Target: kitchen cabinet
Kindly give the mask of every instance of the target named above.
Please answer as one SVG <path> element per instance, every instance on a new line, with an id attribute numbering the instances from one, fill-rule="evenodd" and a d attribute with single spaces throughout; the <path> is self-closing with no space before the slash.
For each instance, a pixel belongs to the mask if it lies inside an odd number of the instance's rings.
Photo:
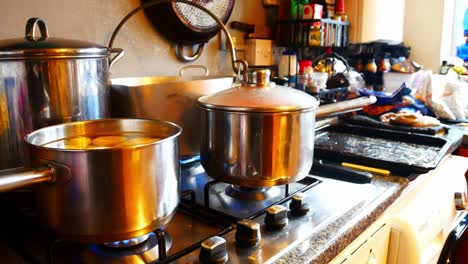
<path id="1" fill-rule="evenodd" d="M 387 259 L 389 239 L 390 235 L 390 225 L 385 224 L 368 238 L 365 242 L 361 244 L 359 248 L 349 256 L 346 260 L 341 263 L 346 264 L 358 264 L 363 263 L 372 264 L 376 263 L 382 264 L 386 263 Z"/>
<path id="2" fill-rule="evenodd" d="M 331 264 L 383 264 L 387 263 L 387 259 L 390 235 L 390 226 L 385 219 L 381 218 L 375 222 L 360 235 L 344 250 L 329 263 Z"/>
<path id="3" fill-rule="evenodd" d="M 429 263 L 437 263 L 441 251 L 450 232 L 458 222 L 463 211 L 456 210 L 456 205 L 460 206 L 459 201 L 454 199 L 456 193 L 467 195 L 467 184 L 464 176 L 468 169 L 468 158 L 452 155 L 445 158 L 436 169 L 424 174 L 409 182 L 406 188 L 387 210 L 336 257 L 329 263 L 333 264 L 368 263 L 387 263 L 395 264 L 418 263 L 424 264 Z"/>

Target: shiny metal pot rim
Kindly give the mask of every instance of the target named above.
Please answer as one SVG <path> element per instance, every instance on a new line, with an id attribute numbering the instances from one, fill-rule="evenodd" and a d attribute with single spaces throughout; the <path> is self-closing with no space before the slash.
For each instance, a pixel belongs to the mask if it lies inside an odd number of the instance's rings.
<path id="1" fill-rule="evenodd" d="M 91 120 L 68 123 L 59 124 L 42 128 L 35 131 L 25 136 L 26 143 L 35 147 L 36 148 L 46 150 L 52 150 L 68 152 L 87 152 L 91 151 L 96 152 L 103 151 L 103 152 L 121 149 L 133 149 L 153 145 L 161 144 L 164 142 L 172 140 L 177 137 L 182 133 L 182 128 L 178 125 L 172 122 L 162 120 L 152 119 L 123 118 L 109 118 L 107 119 L 103 119 Z M 75 127 L 77 123 L 87 124 L 107 122 L 111 122 L 113 121 L 117 122 L 123 120 L 132 121 L 148 121 L 160 125 L 164 125 L 169 129 L 173 129 L 172 135 L 161 139 L 155 142 L 146 143 L 129 146 L 113 146 L 108 148 L 86 149 L 77 149 L 55 148 L 42 146 L 42 144 L 46 144 L 61 139 L 49 135 L 51 130 L 73 128 Z M 72 137 L 76 137 L 86 135 L 84 131 L 82 134 L 77 134 Z M 102 135 L 111 135 L 112 132 L 107 133 L 102 133 Z M 132 131 L 123 131 L 123 133 L 132 133 Z M 134 132 L 141 133 L 138 130 Z"/>
<path id="2" fill-rule="evenodd" d="M 247 108 L 244 109 L 240 108 L 231 108 L 227 107 L 219 108 L 215 105 L 211 105 L 203 103 L 198 102 L 198 106 L 203 109 L 207 111 L 214 112 L 235 113 L 240 114 L 256 114 L 269 115 L 293 113 L 303 113 L 315 111 L 318 109 L 318 105 L 314 107 L 300 110 L 289 110 L 286 108 L 273 110 L 265 108 L 265 109 L 258 108 L 254 110 Z"/>

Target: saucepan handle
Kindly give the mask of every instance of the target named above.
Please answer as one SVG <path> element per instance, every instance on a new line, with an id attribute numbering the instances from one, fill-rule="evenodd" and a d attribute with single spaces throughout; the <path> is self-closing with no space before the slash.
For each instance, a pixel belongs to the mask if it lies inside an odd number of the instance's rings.
<path id="1" fill-rule="evenodd" d="M 204 43 L 198 44 L 196 50 L 192 55 L 188 55 L 184 54 L 184 50 L 185 46 L 183 43 L 179 43 L 177 46 L 176 53 L 176 57 L 180 60 L 184 62 L 192 62 L 199 58 L 201 55 L 203 51 L 204 47 Z"/>
<path id="2" fill-rule="evenodd" d="M 180 71 L 179 72 L 179 76 L 183 77 L 186 70 L 191 69 L 199 69 L 203 70 L 204 74 L 201 76 L 208 76 L 209 74 L 209 69 L 204 65 L 187 65 L 183 67 L 182 67 Z"/>
<path id="3" fill-rule="evenodd" d="M 314 159 L 311 173 L 320 173 L 318 175 L 326 178 L 330 178 L 338 180 L 361 184 L 366 183 L 370 183 L 372 180 L 372 174 L 368 172 L 364 172 L 355 170 L 331 163 L 326 163 L 322 160 L 318 159 Z"/>
<path id="4" fill-rule="evenodd" d="M 48 37 L 48 31 L 47 27 L 45 23 L 42 19 L 34 17 L 28 20 L 26 25 L 25 34 L 25 39 L 32 42 L 41 41 L 46 40 Z M 40 33 L 41 33 L 40 38 L 36 37 L 36 26 L 39 27 Z"/>
<path id="5" fill-rule="evenodd" d="M 112 53 L 116 53 L 116 55 L 110 58 L 109 64 L 109 68 L 110 68 L 123 57 L 124 53 L 124 50 L 121 48 L 110 48 L 111 55 Z"/>
<path id="6" fill-rule="evenodd" d="M 55 173 L 53 168 L 46 165 L 44 165 L 34 168 L 25 168 L 23 167 L 5 170 L 0 171 L 0 192 L 5 192 L 20 188 L 28 187 L 36 184 L 46 182 L 50 182 L 54 181 L 54 177 Z"/>

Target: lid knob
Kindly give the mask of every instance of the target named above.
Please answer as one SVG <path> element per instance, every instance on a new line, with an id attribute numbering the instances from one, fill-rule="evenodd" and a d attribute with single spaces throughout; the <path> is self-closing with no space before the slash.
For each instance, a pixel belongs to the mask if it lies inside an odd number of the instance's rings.
<path id="1" fill-rule="evenodd" d="M 270 77 L 271 73 L 269 69 L 254 69 L 256 70 L 252 70 L 248 71 L 247 76 L 247 86 L 258 87 L 269 87 L 270 81 Z"/>
<path id="2" fill-rule="evenodd" d="M 45 23 L 42 19 L 34 17 L 28 20 L 26 24 L 25 35 L 26 40 L 31 41 L 39 41 L 46 40 L 48 37 L 48 31 L 47 27 Z M 41 35 L 38 39 L 36 36 L 36 26 L 38 26 L 40 31 Z"/>

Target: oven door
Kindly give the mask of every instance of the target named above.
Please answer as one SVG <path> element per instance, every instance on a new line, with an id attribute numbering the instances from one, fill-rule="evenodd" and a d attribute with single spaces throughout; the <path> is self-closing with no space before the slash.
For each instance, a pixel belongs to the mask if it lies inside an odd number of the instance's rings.
<path id="1" fill-rule="evenodd" d="M 459 219 L 461 219 L 455 227 L 449 234 L 439 257 L 438 264 L 457 264 L 468 263 L 468 234 L 467 230 L 468 224 L 468 214 L 465 210 L 462 214 Z"/>

